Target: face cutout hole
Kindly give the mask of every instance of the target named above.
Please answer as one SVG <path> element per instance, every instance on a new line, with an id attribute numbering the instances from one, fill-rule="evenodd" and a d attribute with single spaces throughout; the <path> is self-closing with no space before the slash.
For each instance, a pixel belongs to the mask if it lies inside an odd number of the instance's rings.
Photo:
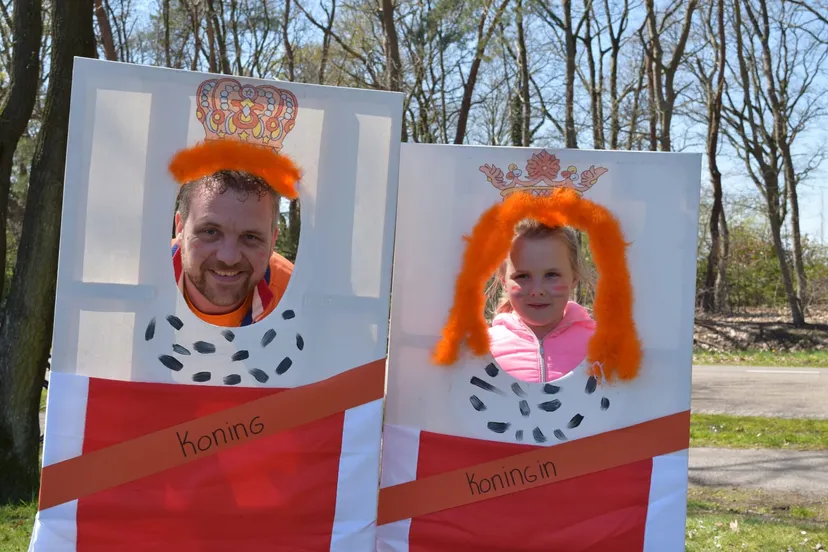
<path id="1" fill-rule="evenodd" d="M 298 248 L 300 225 L 300 201 L 282 198 L 261 178 L 242 171 L 220 171 L 209 176 L 183 185 L 177 198 L 173 224 L 172 251 L 174 274 L 179 292 L 183 293 L 191 310 L 202 320 L 216 326 L 235 327 L 256 323 L 275 309 L 280 301 L 291 277 Z"/>
<path id="2" fill-rule="evenodd" d="M 595 323 L 591 315 L 596 277 L 587 235 L 568 227 L 548 227 L 532 219 L 525 219 L 517 223 L 509 255 L 489 281 L 485 315 L 490 327 L 491 352 L 499 367 L 514 377 L 525 381 L 546 383 L 561 378 L 577 367 L 585 358 L 588 343 L 595 331 Z"/>

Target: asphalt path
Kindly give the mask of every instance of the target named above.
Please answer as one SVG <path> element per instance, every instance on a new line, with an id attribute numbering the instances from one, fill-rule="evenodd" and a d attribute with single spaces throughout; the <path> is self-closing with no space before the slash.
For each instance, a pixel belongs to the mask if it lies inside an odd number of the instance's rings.
<path id="1" fill-rule="evenodd" d="M 744 449 L 692 448 L 689 455 L 689 484 L 708 487 L 724 487 L 757 488 L 772 492 L 793 492 L 803 494 L 815 494 L 828 497 L 828 451 L 800 451 L 765 449 Z"/>
<path id="2" fill-rule="evenodd" d="M 694 366 L 692 374 L 692 412 L 749 416 L 828 419 L 828 368 L 807 368 L 728 366 Z"/>

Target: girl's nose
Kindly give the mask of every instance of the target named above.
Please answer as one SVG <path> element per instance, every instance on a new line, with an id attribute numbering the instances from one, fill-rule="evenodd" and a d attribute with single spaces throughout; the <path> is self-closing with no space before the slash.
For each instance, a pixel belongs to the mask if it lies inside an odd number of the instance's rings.
<path id="1" fill-rule="evenodd" d="M 538 281 L 533 279 L 530 289 L 530 295 L 535 296 L 541 296 L 545 295 L 545 290 L 542 284 Z"/>

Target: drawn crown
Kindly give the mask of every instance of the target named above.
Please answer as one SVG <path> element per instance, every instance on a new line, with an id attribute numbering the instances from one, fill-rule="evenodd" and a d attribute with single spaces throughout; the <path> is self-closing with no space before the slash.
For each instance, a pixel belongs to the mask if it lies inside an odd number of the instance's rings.
<path id="1" fill-rule="evenodd" d="M 493 164 L 485 164 L 478 169 L 487 176 L 488 182 L 501 191 L 501 196 L 506 197 L 510 194 L 519 191 L 527 192 L 537 196 L 548 195 L 556 188 L 570 188 L 580 195 L 592 187 L 603 174 L 607 173 L 608 169 L 591 165 L 589 169 L 579 172 L 577 167 L 573 165 L 568 166 L 564 171 L 560 171 L 561 165 L 558 157 L 543 150 L 532 155 L 525 165 L 526 176 L 522 179 L 523 173 L 514 163 L 509 165 L 508 172 L 504 175 L 503 170 Z"/>
<path id="2" fill-rule="evenodd" d="M 234 139 L 271 148 L 277 152 L 281 149 L 285 138 L 295 125 L 298 103 L 294 94 L 289 91 L 269 85 L 253 86 L 240 84 L 236 79 L 222 78 L 203 81 L 197 91 L 197 117 L 204 127 L 207 140 L 220 139 Z"/>

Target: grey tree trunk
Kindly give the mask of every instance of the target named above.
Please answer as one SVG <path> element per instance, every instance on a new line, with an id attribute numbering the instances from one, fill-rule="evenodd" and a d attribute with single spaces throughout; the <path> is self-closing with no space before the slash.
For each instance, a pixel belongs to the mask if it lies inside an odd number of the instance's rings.
<path id="1" fill-rule="evenodd" d="M 38 137 L 32 164 L 31 176 L 17 261 L 7 306 L 3 314 L 0 332 L 0 464 L 0 500 L 33 499 L 39 486 L 39 400 L 51 341 L 64 173 L 73 64 L 74 56 L 96 57 L 93 26 L 94 0 L 61 0 L 53 4 L 51 35 L 52 41 L 49 82 L 42 124 Z"/>
<path id="2" fill-rule="evenodd" d="M 804 326 L 804 316 L 794 289 L 787 257 L 781 235 L 781 230 L 786 214 L 786 198 L 779 188 L 779 178 L 784 160 L 780 161 L 780 149 L 777 137 L 781 135 L 777 118 L 774 117 L 773 126 L 769 129 L 766 114 L 774 115 L 774 105 L 776 101 L 771 95 L 771 80 L 767 78 L 768 56 L 761 39 L 768 36 L 766 24 L 759 25 L 758 20 L 749 3 L 735 0 L 732 4 L 732 23 L 734 43 L 738 72 L 733 73 L 741 90 L 742 100 L 734 102 L 735 95 L 727 94 L 728 104 L 722 115 L 726 121 L 725 133 L 744 162 L 746 170 L 764 198 L 774 246 L 791 315 L 791 323 L 798 328 Z M 757 52 L 755 43 L 752 39 L 758 34 L 765 52 Z M 743 24 L 741 12 L 743 5 L 752 27 Z M 765 75 L 761 75 L 758 69 L 759 59 L 765 68 Z M 766 95 L 761 92 L 762 88 L 767 90 Z M 751 40 L 742 40 L 747 36 Z"/>
<path id="3" fill-rule="evenodd" d="M 769 221 L 775 250 L 780 267 L 784 287 L 792 318 L 792 324 L 796 327 L 803 327 L 805 323 L 804 316 L 798 299 L 795 292 L 792 279 L 781 236 L 782 221 L 779 216 L 779 195 L 774 191 L 778 189 L 778 182 L 767 182 L 768 192 L 766 198 L 768 205 Z M 769 174 L 766 178 L 773 180 L 777 178 L 775 174 Z M 780 201 L 786 201 L 782 197 Z"/>
<path id="4" fill-rule="evenodd" d="M 578 148 L 574 114 L 575 69 L 577 51 L 576 34 L 573 28 L 571 1 L 567 0 L 562 0 L 564 20 L 565 46 L 565 54 L 566 58 L 565 67 L 565 83 L 566 87 L 565 96 L 565 143 L 567 148 Z"/>
<path id="5" fill-rule="evenodd" d="M 721 210 L 720 225 L 721 230 L 720 237 L 721 253 L 718 260 L 717 274 L 715 283 L 714 296 L 714 310 L 717 312 L 722 312 L 726 309 L 728 304 L 727 285 L 727 277 L 726 273 L 729 256 L 729 232 L 725 212 Z"/>
<path id="6" fill-rule="evenodd" d="M 716 37 L 711 36 L 711 42 L 717 49 L 716 71 L 718 70 L 715 91 L 712 86 L 712 74 L 707 90 L 707 116 L 708 122 L 707 153 L 711 184 L 713 188 L 714 201 L 709 222 L 709 229 L 711 237 L 711 247 L 708 257 L 705 281 L 702 297 L 702 307 L 705 312 L 714 312 L 722 301 L 716 301 L 717 283 L 726 269 L 720 266 L 725 259 L 720 234 L 721 222 L 724 218 L 722 191 L 722 177 L 717 160 L 722 112 L 722 101 L 725 82 L 726 60 L 726 41 L 724 21 L 724 0 L 718 0 L 717 27 Z"/>
<path id="7" fill-rule="evenodd" d="M 12 57 L 10 88 L 0 108 L 0 299 L 2 299 L 5 285 L 7 243 L 6 233 L 8 206 L 14 155 L 18 142 L 25 131 L 36 101 L 40 68 L 39 51 L 42 34 L 42 16 L 40 0 L 14 0 L 14 27 L 13 31 L 14 42 Z"/>
<path id="8" fill-rule="evenodd" d="M 387 71 L 387 85 L 389 90 L 393 91 L 397 91 L 401 90 L 401 61 L 399 49 L 399 42 L 395 22 L 395 7 L 392 0 L 380 0 L 381 4 L 383 31 L 384 30 Z"/>
<path id="9" fill-rule="evenodd" d="M 528 147 L 532 142 L 531 118 L 530 75 L 528 64 L 528 56 L 525 37 L 524 15 L 523 0 L 517 0 L 516 5 L 516 14 L 517 42 L 518 52 L 520 81 L 521 129 L 521 142 L 517 145 Z"/>

